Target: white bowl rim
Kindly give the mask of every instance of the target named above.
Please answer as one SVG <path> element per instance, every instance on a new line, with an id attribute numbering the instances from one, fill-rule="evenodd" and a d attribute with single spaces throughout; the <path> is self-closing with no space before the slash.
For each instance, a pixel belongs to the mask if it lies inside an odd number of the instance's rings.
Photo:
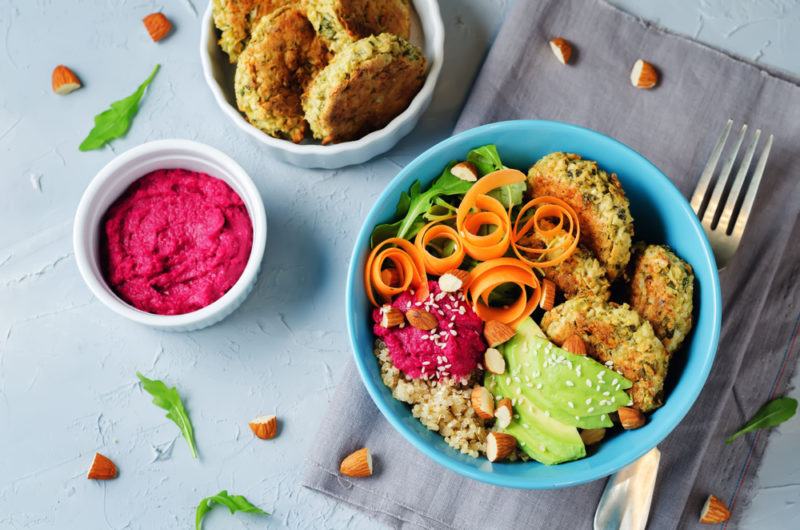
<path id="1" fill-rule="evenodd" d="M 116 313 L 133 321 L 153 327 L 164 329 L 181 328 L 188 329 L 213 320 L 213 316 L 225 312 L 231 304 L 237 303 L 257 277 L 266 247 L 267 225 L 266 213 L 261 196 L 254 182 L 243 168 L 233 159 L 218 149 L 202 143 L 183 139 L 164 139 L 144 143 L 119 154 L 104 166 L 89 183 L 80 200 L 73 223 L 73 245 L 76 261 L 80 274 L 95 297 Z M 89 232 L 88 222 L 96 197 L 106 182 L 110 179 L 129 161 L 155 154 L 165 150 L 182 150 L 209 158 L 223 166 L 242 188 L 253 208 L 247 207 L 253 227 L 253 243 L 248 261 L 240 277 L 224 295 L 209 305 L 192 312 L 178 315 L 161 315 L 139 310 L 113 294 L 103 278 L 95 274 L 90 258 L 84 251 Z"/>
<path id="2" fill-rule="evenodd" d="M 426 46 L 429 40 L 434 51 L 433 57 L 428 58 L 430 65 L 424 84 L 406 109 L 383 128 L 372 132 L 356 140 L 328 145 L 314 144 L 296 144 L 291 141 L 272 137 L 250 124 L 235 107 L 229 104 L 220 85 L 214 80 L 209 53 L 209 40 L 213 35 L 213 2 L 209 2 L 201 22 L 200 53 L 203 76 L 212 93 L 217 104 L 223 111 L 239 128 L 266 145 L 291 153 L 301 155 L 317 155 L 327 158 L 360 151 L 367 145 L 378 142 L 387 137 L 392 137 L 402 124 L 420 114 L 432 96 L 442 68 L 444 56 L 444 26 L 437 0 L 419 0 L 429 3 L 429 8 L 432 15 L 429 21 L 433 29 L 431 35 L 425 34 Z"/>

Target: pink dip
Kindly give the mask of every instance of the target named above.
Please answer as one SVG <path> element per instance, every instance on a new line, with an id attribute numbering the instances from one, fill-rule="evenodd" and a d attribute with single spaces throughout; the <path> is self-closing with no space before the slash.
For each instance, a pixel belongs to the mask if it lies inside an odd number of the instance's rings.
<path id="1" fill-rule="evenodd" d="M 403 327 L 386 328 L 380 325 L 382 316 L 380 308 L 373 311 L 374 333 L 386 343 L 393 363 L 397 368 L 410 377 L 430 379 L 451 378 L 458 379 L 466 377 L 474 370 L 487 347 L 482 337 L 483 322 L 472 310 L 460 293 L 443 293 L 439 287 L 438 282 L 429 281 L 430 295 L 424 302 L 417 302 L 409 292 L 403 293 L 396 298 L 391 305 L 404 312 L 413 307 L 426 310 L 437 318 L 439 325 L 431 331 L 424 331 L 413 327 L 406 323 Z"/>
<path id="2" fill-rule="evenodd" d="M 106 281 L 120 297 L 138 309 L 152 313 L 166 315 L 184 314 L 203 308 L 223 296 L 239 279 L 250 256 L 253 237 L 252 224 L 244 203 L 227 183 L 203 173 L 180 169 L 165 169 L 151 172 L 133 183 L 109 209 L 104 218 L 101 251 Z"/>

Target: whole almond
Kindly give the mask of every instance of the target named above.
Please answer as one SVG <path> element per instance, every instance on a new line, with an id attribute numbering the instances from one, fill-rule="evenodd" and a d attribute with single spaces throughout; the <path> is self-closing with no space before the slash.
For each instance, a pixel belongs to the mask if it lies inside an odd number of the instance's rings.
<path id="1" fill-rule="evenodd" d="M 494 374 L 501 374 L 505 373 L 506 367 L 506 363 L 504 358 L 500 351 L 495 348 L 487 348 L 484 354 L 483 362 L 485 369 Z"/>
<path id="2" fill-rule="evenodd" d="M 500 429 L 504 429 L 509 426 L 513 416 L 513 407 L 511 399 L 507 398 L 503 398 L 496 403 L 494 415 L 496 419 L 495 426 Z"/>
<path id="3" fill-rule="evenodd" d="M 485 387 L 479 386 L 475 386 L 471 393 L 471 404 L 476 413 L 481 419 L 488 420 L 494 418 L 494 400 L 492 395 Z"/>
<path id="4" fill-rule="evenodd" d="M 372 457 L 368 448 L 362 448 L 352 453 L 343 459 L 340 465 L 340 473 L 347 476 L 357 478 L 362 478 L 371 476 L 373 472 L 373 466 Z"/>
<path id="5" fill-rule="evenodd" d="M 413 308 L 407 311 L 405 315 L 406 319 L 410 325 L 418 329 L 426 331 L 434 329 L 438 326 L 438 321 L 434 315 L 427 311 Z"/>
<path id="6" fill-rule="evenodd" d="M 510 455 L 517 445 L 516 439 L 512 435 L 499 432 L 491 432 L 487 435 L 486 450 L 487 458 L 492 462 L 498 461 L 503 459 Z"/>
<path id="7" fill-rule="evenodd" d="M 727 506 L 718 498 L 713 495 L 709 495 L 702 509 L 699 522 L 703 524 L 719 524 L 728 521 L 731 515 L 731 513 Z"/>
<path id="8" fill-rule="evenodd" d="M 99 453 L 96 453 L 90 466 L 87 476 L 88 479 L 101 480 L 107 480 L 115 478 L 117 475 L 117 469 L 115 464 L 107 457 Z"/>
<path id="9" fill-rule="evenodd" d="M 451 173 L 458 178 L 465 181 L 472 182 L 477 181 L 478 175 L 477 167 L 472 163 L 467 161 L 463 161 L 454 165 L 450 170 Z"/>
<path id="10" fill-rule="evenodd" d="M 484 328 L 484 336 L 490 348 L 495 348 L 511 339 L 516 333 L 513 328 L 502 322 L 494 320 L 486 321 Z"/>
<path id="11" fill-rule="evenodd" d="M 629 407 L 620 407 L 617 412 L 622 426 L 624 429 L 629 430 L 637 429 L 641 427 L 646 423 L 646 419 L 642 412 L 636 409 Z"/>
<path id="12" fill-rule="evenodd" d="M 258 417 L 249 422 L 248 424 L 253 433 L 259 438 L 265 440 L 274 438 L 277 433 L 277 419 L 275 415 L 265 416 Z"/>

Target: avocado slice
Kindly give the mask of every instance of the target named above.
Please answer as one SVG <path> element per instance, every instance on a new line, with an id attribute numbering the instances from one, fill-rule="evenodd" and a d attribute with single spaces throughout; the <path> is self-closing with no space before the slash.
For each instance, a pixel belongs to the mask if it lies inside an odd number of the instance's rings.
<path id="1" fill-rule="evenodd" d="M 515 405 L 515 416 L 510 425 L 502 431 L 515 437 L 521 449 L 532 458 L 546 465 L 551 465 L 581 458 L 586 455 L 585 446 L 576 428 L 565 424 L 552 417 L 529 401 Z M 511 396 L 514 392 L 512 385 L 506 385 L 504 381 L 499 379 L 495 381 L 497 390 Z"/>
<path id="2" fill-rule="evenodd" d="M 584 428 L 612 427 L 609 414 L 628 403 L 630 398 L 624 390 L 631 387 L 631 382 L 588 356 L 575 355 L 550 343 L 532 319 L 528 318 L 519 325 L 515 337 L 500 348 L 506 359 L 507 367 L 506 374 L 491 377 L 504 377 L 507 384 L 516 383 L 517 387 L 512 389 L 515 393 L 568 425 Z M 487 380 L 489 390 L 495 382 Z"/>

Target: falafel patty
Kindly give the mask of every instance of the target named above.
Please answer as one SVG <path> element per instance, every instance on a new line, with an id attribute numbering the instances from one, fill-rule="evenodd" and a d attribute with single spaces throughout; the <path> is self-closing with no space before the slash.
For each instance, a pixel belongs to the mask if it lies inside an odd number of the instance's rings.
<path id="1" fill-rule="evenodd" d="M 325 41 L 329 48 L 338 53 L 347 44 L 368 36 L 389 33 L 408 39 L 410 34 L 411 16 L 408 0 L 306 0 L 307 14 L 316 30 Z"/>
<path id="2" fill-rule="evenodd" d="M 554 342 L 561 344 L 572 335 L 579 335 L 585 342 L 590 356 L 603 363 L 612 362 L 612 368 L 634 383 L 628 391 L 634 407 L 646 413 L 662 405 L 664 380 L 667 372 L 669 356 L 660 340 L 656 336 L 650 323 L 625 304 L 619 305 L 607 303 L 592 297 L 576 297 L 558 306 L 545 314 L 542 320 L 542 328 Z"/>
<path id="3" fill-rule="evenodd" d="M 301 97 L 305 88 L 314 74 L 325 66 L 329 56 L 326 46 L 317 36 L 312 26 L 302 11 L 291 7 L 283 7 L 262 19 L 255 28 L 251 39 L 238 61 L 235 76 L 235 89 L 238 108 L 245 114 L 249 122 L 271 136 L 288 138 L 296 143 L 302 140 L 307 129 L 307 124 L 304 118 Z"/>
<path id="4" fill-rule="evenodd" d="M 606 275 L 606 271 L 594 255 L 592 251 L 579 244 L 571 256 L 556 266 L 543 268 L 544 277 L 554 282 L 567 299 L 579 296 L 594 296 L 604 301 L 610 299 L 610 285 Z M 557 247 L 569 236 L 565 233 L 554 237 L 547 243 L 538 237 L 534 244 L 542 248 Z M 558 258 L 563 252 L 555 249 L 544 254 L 547 260 Z"/>
<path id="5" fill-rule="evenodd" d="M 390 33 L 383 33 L 377 36 L 371 36 L 346 45 L 336 54 L 328 65 L 314 77 L 303 97 L 303 108 L 314 136 L 325 144 L 353 139 L 383 127 L 408 107 L 424 82 L 427 63 L 419 48 L 400 37 Z"/>
<path id="6" fill-rule="evenodd" d="M 229 55 L 230 62 L 235 63 L 245 46 L 254 25 L 264 16 L 268 15 L 280 7 L 294 3 L 295 0 L 213 0 L 213 17 L 215 25 L 221 33 L 219 43 L 222 50 Z"/>
<path id="7" fill-rule="evenodd" d="M 655 332 L 669 353 L 673 353 L 679 348 L 691 329 L 692 324 L 694 274 L 691 266 L 676 255 L 666 245 L 636 245 L 633 257 L 633 271 L 630 287 L 630 304 L 639 314 L 650 322 Z"/>
<path id="8" fill-rule="evenodd" d="M 544 157 L 535 163 L 528 172 L 528 182 L 534 196 L 550 195 L 562 199 L 575 209 L 581 224 L 581 241 L 592 250 L 607 270 L 608 277 L 612 281 L 623 272 L 630 259 L 631 242 L 633 234 L 633 223 L 628 200 L 616 176 L 598 168 L 596 161 L 582 160 L 579 155 L 556 152 Z"/>

